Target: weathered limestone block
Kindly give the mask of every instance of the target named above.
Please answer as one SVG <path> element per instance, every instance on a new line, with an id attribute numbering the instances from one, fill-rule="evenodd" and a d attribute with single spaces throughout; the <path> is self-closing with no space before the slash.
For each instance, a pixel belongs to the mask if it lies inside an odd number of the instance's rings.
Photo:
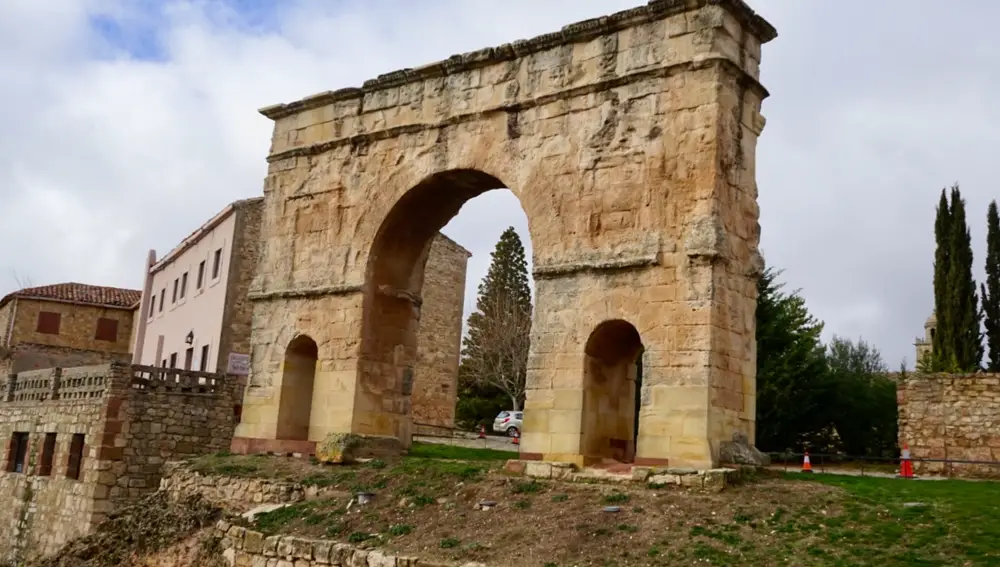
<path id="1" fill-rule="evenodd" d="M 719 462 L 723 464 L 727 464 L 761 466 L 761 467 L 770 465 L 770 457 L 751 445 L 747 436 L 741 432 L 734 432 L 732 441 L 727 441 L 720 444 L 720 453 Z"/>
<path id="2" fill-rule="evenodd" d="M 361 440 L 359 436 L 347 433 L 335 433 L 329 435 L 317 446 L 316 457 L 320 462 L 333 463 L 342 463 L 347 464 L 355 461 L 354 450 L 361 444 Z"/>
<path id="3" fill-rule="evenodd" d="M 317 447 L 316 457 L 320 462 L 331 463 L 351 463 L 360 458 L 378 458 L 396 456 L 403 454 L 405 450 L 399 440 L 393 437 L 366 435 L 358 435 L 346 433 L 332 433 Z"/>
<path id="4" fill-rule="evenodd" d="M 679 485 L 681 484 L 679 475 L 665 474 L 659 474 L 648 477 L 648 484 L 652 486 Z"/>
<path id="5" fill-rule="evenodd" d="M 538 478 L 552 478 L 552 463 L 540 462 L 529 462 L 526 463 L 524 475 L 531 477 Z"/>

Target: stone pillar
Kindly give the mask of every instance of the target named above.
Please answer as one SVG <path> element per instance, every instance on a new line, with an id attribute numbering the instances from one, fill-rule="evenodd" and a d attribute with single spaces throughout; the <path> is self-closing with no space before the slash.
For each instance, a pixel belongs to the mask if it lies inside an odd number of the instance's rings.
<path id="1" fill-rule="evenodd" d="M 48 398 L 51 400 L 59 400 L 59 393 L 61 386 L 62 367 L 57 367 L 52 370 L 50 381 L 50 390 Z"/>
<path id="2" fill-rule="evenodd" d="M 9 402 L 14 401 L 14 398 L 18 377 L 17 373 L 12 373 L 8 375 L 8 379 L 6 385 L 6 389 L 4 393 L 4 401 Z"/>

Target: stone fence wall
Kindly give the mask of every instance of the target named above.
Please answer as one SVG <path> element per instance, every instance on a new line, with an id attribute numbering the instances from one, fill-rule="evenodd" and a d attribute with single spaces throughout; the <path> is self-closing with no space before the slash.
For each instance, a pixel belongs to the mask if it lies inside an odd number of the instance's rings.
<path id="1" fill-rule="evenodd" d="M 190 469 L 186 463 L 180 462 L 165 463 L 160 488 L 174 499 L 190 495 L 199 495 L 231 512 L 243 512 L 261 504 L 281 504 L 298 502 L 329 495 L 340 491 L 326 487 L 308 486 L 299 483 L 260 478 L 243 478 L 218 475 L 203 475 Z"/>
<path id="2" fill-rule="evenodd" d="M 901 379 L 897 389 L 899 436 L 900 448 L 908 444 L 913 458 L 942 459 L 964 461 L 996 462 L 996 465 L 953 463 L 914 463 L 915 474 L 945 474 L 968 477 L 1000 478 L 1000 374 L 979 374 L 966 375 L 932 374 L 911 374 Z"/>
<path id="3" fill-rule="evenodd" d="M 67 541 L 83 535 L 113 511 L 158 488 L 165 461 L 228 449 L 237 418 L 242 384 L 223 375 L 137 366 L 115 362 L 100 366 L 32 371 L 9 376 L 0 389 L 0 441 L 5 449 L 0 484 L 0 560 L 16 564 L 34 556 L 51 554 Z"/>
<path id="4" fill-rule="evenodd" d="M 305 567 L 324 566 L 347 567 L 447 567 L 440 563 L 421 560 L 415 557 L 394 555 L 384 551 L 372 549 L 361 549 L 351 545 L 324 540 L 314 540 L 291 536 L 266 536 L 259 532 L 220 521 L 215 529 L 222 537 L 223 554 L 231 565 L 274 565 L 278 567 Z M 484 566 L 474 563 L 466 563 L 463 567 Z"/>
<path id="5" fill-rule="evenodd" d="M 406 556 L 396 556 L 384 551 L 365 549 L 329 540 L 316 540 L 290 536 L 267 536 L 254 530 L 221 521 L 215 527 L 216 536 L 221 537 L 223 554 L 230 565 L 262 565 L 282 567 L 340 566 L 345 567 L 447 567 L 435 562 L 429 562 Z M 171 462 L 164 466 L 160 489 L 173 499 L 197 494 L 233 513 L 241 513 L 262 504 L 283 504 L 323 497 L 339 490 L 325 487 L 307 486 L 298 483 L 256 478 L 241 478 L 218 475 L 203 475 L 190 469 L 185 462 Z"/>

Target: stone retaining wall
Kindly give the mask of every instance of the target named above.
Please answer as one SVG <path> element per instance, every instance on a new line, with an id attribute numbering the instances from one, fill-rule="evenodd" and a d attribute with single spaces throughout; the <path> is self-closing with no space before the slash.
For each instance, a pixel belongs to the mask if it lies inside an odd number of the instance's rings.
<path id="1" fill-rule="evenodd" d="M 222 375 L 112 363 L 100 366 L 32 371 L 9 376 L 0 389 L 0 441 L 6 450 L 0 480 L 0 561 L 17 565 L 35 557 L 53 553 L 69 540 L 85 535 L 114 511 L 159 488 L 164 460 L 185 458 L 230 447 L 235 421 L 234 405 L 240 398 L 239 383 Z M 14 457 L 15 433 L 27 434 L 27 448 L 22 464 Z M 70 473 L 71 446 L 75 437 L 83 442 L 79 454 L 79 475 Z M 50 468 L 41 465 L 46 454 L 46 439 L 55 439 Z"/>
<path id="2" fill-rule="evenodd" d="M 421 560 L 415 557 L 393 555 L 381 550 L 361 549 L 347 544 L 321 540 L 312 540 L 290 536 L 266 536 L 261 533 L 220 521 L 215 528 L 222 537 L 223 553 L 230 565 L 242 566 L 291 567 L 308 567 L 326 565 L 349 567 L 444 567 L 450 565 Z M 472 567 L 481 564 L 467 563 L 462 567 Z"/>
<path id="3" fill-rule="evenodd" d="M 243 478 L 218 475 L 205 475 L 191 470 L 185 462 L 172 462 L 165 465 L 160 489 L 166 491 L 170 497 L 175 499 L 181 496 L 198 494 L 230 511 L 243 511 L 264 503 L 279 504 L 298 502 L 341 492 L 334 489 L 324 487 L 308 486 L 298 483 L 258 478 Z"/>
<path id="4" fill-rule="evenodd" d="M 995 465 L 914 462 L 915 474 L 946 474 L 955 476 L 1000 478 L 1000 374 L 980 374 L 966 375 L 932 374 L 912 374 L 901 379 L 897 389 L 899 446 L 909 445 L 913 459 L 931 459 L 999 462 Z"/>
<path id="5" fill-rule="evenodd" d="M 633 466 L 627 473 L 623 473 L 594 468 L 578 470 L 572 464 L 557 462 L 544 462 L 528 460 L 510 460 L 505 465 L 505 470 L 510 473 L 536 478 L 575 481 L 593 481 L 630 482 L 645 483 L 651 487 L 676 486 L 701 490 L 720 491 L 739 482 L 744 472 L 744 468 L 726 468 L 703 470 L 688 468 Z"/>

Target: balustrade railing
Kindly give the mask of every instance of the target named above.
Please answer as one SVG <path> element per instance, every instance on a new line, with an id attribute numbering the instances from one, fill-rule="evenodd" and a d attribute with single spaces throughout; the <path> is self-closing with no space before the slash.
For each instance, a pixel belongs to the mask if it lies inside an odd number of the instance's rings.
<path id="1" fill-rule="evenodd" d="M 134 390 L 141 391 L 208 395 L 222 392 L 225 384 L 225 376 L 220 374 L 169 368 L 134 365 L 113 365 L 37 370 L 8 375 L 5 381 L 0 382 L 0 402 L 40 402 L 50 400 L 77 400 L 101 398 L 114 383 L 121 383 Z"/>
<path id="2" fill-rule="evenodd" d="M 174 393 L 205 394 L 214 394 L 222 391 L 225 379 L 220 374 L 171 368 L 133 365 L 131 385 L 133 389 L 156 391 L 164 391 Z"/>

